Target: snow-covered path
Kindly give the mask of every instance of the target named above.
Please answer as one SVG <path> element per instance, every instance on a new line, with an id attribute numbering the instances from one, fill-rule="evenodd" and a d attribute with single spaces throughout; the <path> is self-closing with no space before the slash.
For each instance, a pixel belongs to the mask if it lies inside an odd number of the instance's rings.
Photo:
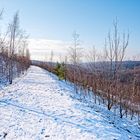
<path id="1" fill-rule="evenodd" d="M 29 70 L 26 76 L 16 83 L 7 87 L 3 90 L 0 93 L 4 95 L 2 98 L 0 95 L 0 139 L 13 140 L 93 140 L 97 139 L 104 140 L 114 140 L 136 139 L 140 139 L 133 134 L 118 128 L 114 127 L 101 112 L 90 108 L 83 103 L 75 99 L 71 98 L 70 95 L 74 94 L 72 88 L 70 88 L 63 83 L 59 81 L 53 76 L 44 70 L 40 68 L 32 66 Z"/>

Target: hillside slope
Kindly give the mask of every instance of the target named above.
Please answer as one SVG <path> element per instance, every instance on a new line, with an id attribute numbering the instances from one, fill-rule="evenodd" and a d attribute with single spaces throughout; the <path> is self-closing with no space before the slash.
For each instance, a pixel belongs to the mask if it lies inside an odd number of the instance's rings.
<path id="1" fill-rule="evenodd" d="M 9 140 L 72 140 L 94 140 L 98 139 L 103 140 L 125 140 L 132 139 L 136 140 L 140 139 L 140 130 L 135 126 L 126 120 L 122 119 L 116 120 L 116 124 L 111 122 L 111 114 L 107 111 L 102 109 L 95 104 L 91 109 L 87 104 L 76 99 L 72 98 L 74 94 L 73 88 L 58 80 L 56 77 L 42 69 L 34 66 L 32 66 L 28 71 L 27 75 L 22 78 L 21 80 L 14 84 L 7 87 L 0 91 L 0 140 L 4 139 Z"/>

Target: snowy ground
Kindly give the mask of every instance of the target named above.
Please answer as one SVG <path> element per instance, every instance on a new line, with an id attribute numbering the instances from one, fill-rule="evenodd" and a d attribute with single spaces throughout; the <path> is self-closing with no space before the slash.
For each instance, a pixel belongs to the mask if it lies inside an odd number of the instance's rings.
<path id="1" fill-rule="evenodd" d="M 52 75 L 40 68 L 32 66 L 29 70 L 26 76 L 16 83 L 7 87 L 0 91 L 0 140 L 4 139 L 9 140 L 97 140 L 126 140 L 131 139 L 136 140 L 140 139 L 140 129 L 136 126 L 124 119 L 117 119 L 116 122 L 112 122 L 110 115 L 112 114 L 102 109 L 99 106 L 95 105 L 91 108 L 85 103 L 73 98 L 74 92 L 71 87 L 67 85 L 63 82 L 59 81 Z"/>

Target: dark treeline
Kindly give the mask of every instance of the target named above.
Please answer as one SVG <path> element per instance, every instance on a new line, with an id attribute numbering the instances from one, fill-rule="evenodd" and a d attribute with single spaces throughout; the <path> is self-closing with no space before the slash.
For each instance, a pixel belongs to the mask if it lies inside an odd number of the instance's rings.
<path id="1" fill-rule="evenodd" d="M 30 56 L 28 48 L 28 44 L 27 40 L 28 36 L 26 34 L 19 26 L 19 20 L 18 11 L 14 16 L 12 22 L 9 23 L 7 29 L 4 33 L 0 32 L 0 82 L 8 83 L 12 84 L 13 79 L 21 74 L 23 74 L 28 68 L 30 64 Z M 0 17 L 1 22 L 2 20 L 3 12 L 1 12 Z"/>
<path id="2" fill-rule="evenodd" d="M 105 41 L 104 49 L 102 54 L 98 54 L 94 46 L 90 51 L 88 56 L 87 54 L 88 63 L 82 63 L 80 62 L 82 55 L 82 50 L 79 46 L 79 35 L 76 33 L 74 33 L 73 38 L 73 46 L 69 50 L 69 63 L 66 58 L 62 63 L 57 63 L 55 64 L 50 62 L 32 63 L 41 67 L 57 75 L 61 79 L 74 83 L 74 87 L 77 94 L 82 92 L 84 97 L 88 96 L 92 94 L 93 102 L 100 104 L 102 103 L 105 104 L 108 110 L 113 110 L 115 115 L 119 114 L 120 118 L 126 117 L 130 116 L 132 120 L 136 115 L 138 119 L 138 123 L 140 126 L 140 67 L 139 62 L 128 63 L 127 61 L 124 61 L 126 50 L 129 43 L 129 34 L 123 33 L 121 37 L 118 31 L 118 27 L 117 22 L 114 22 L 114 31 L 112 34 L 109 32 L 106 40 Z"/>

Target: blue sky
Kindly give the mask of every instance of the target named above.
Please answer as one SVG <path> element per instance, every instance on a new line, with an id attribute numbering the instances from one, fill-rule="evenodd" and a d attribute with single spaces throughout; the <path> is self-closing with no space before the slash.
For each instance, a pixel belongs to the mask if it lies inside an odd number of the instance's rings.
<path id="1" fill-rule="evenodd" d="M 80 35 L 81 40 L 86 46 L 90 46 L 94 45 L 97 47 L 102 47 L 104 42 L 104 38 L 107 36 L 108 30 L 112 28 L 112 24 L 113 20 L 117 17 L 119 22 L 119 27 L 121 32 L 129 30 L 130 34 L 129 52 L 134 54 L 140 52 L 140 0 L 0 0 L 0 9 L 4 8 L 4 21 L 7 23 L 12 17 L 15 12 L 19 9 L 20 15 L 20 23 L 23 28 L 30 34 L 30 38 L 39 39 L 57 40 L 70 41 L 72 40 L 72 34 L 73 30 L 77 30 Z"/>

